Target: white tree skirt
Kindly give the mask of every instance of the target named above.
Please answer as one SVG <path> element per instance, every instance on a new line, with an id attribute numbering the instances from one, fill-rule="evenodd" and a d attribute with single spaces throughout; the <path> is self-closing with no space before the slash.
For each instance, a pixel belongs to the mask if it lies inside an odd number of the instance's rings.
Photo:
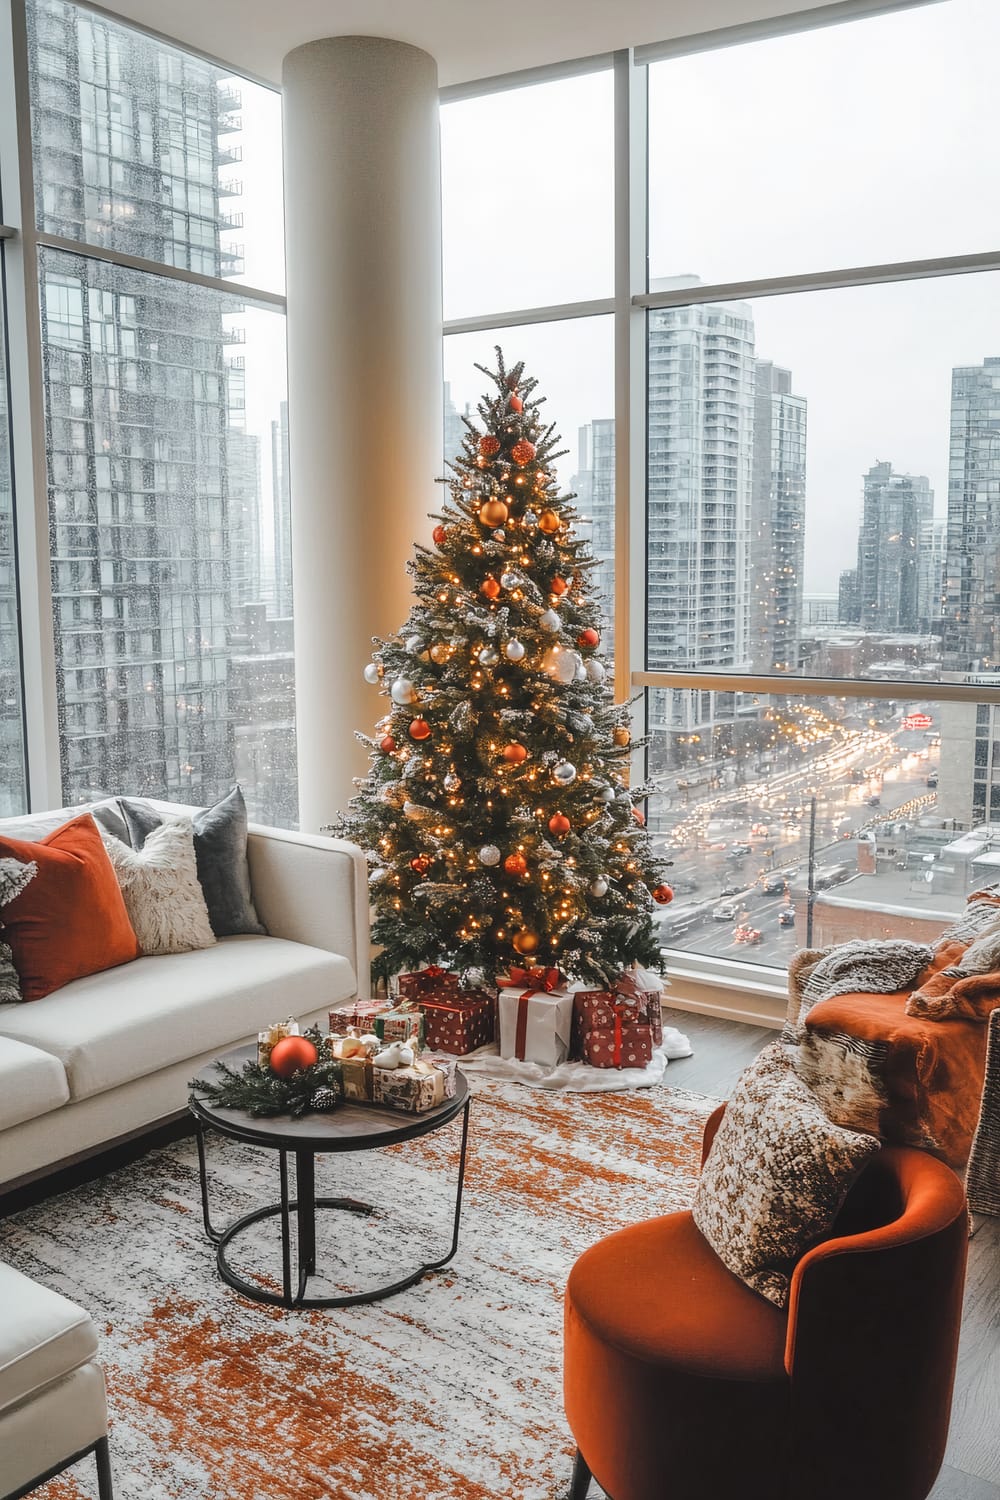
<path id="1" fill-rule="evenodd" d="M 532 1062 L 500 1058 L 497 1045 L 483 1047 L 458 1060 L 462 1072 L 514 1081 L 538 1088 L 576 1092 L 601 1092 L 653 1087 L 661 1084 L 669 1060 L 691 1056 L 693 1051 L 687 1037 L 673 1027 L 663 1027 L 663 1045 L 653 1052 L 651 1061 L 645 1068 L 601 1069 L 582 1062 L 565 1062 L 555 1067 L 548 1067 Z"/>

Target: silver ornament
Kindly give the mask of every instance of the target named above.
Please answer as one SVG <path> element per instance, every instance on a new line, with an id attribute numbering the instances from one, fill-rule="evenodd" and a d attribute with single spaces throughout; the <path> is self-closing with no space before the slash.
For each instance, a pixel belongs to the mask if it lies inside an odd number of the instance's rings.
<path id="1" fill-rule="evenodd" d="M 538 621 L 539 628 L 547 632 L 552 633 L 557 632 L 560 627 L 560 618 L 558 614 L 555 610 L 551 608 L 542 613 Z"/>
<path id="2" fill-rule="evenodd" d="M 418 695 L 414 684 L 411 680 L 400 678 L 394 681 L 391 687 L 391 697 L 394 702 L 400 705 L 407 705 L 416 701 Z"/>
<path id="3" fill-rule="evenodd" d="M 605 896 L 608 890 L 608 881 L 602 876 L 598 876 L 591 884 L 590 888 L 591 894 L 597 898 L 601 898 Z"/>
<path id="4" fill-rule="evenodd" d="M 492 532 L 493 539 L 499 542 L 504 542 L 506 539 L 506 535 L 505 531 L 501 529 L 497 529 Z"/>
<path id="5" fill-rule="evenodd" d="M 575 780 L 577 773 L 576 769 L 572 764 L 567 761 L 561 761 L 554 767 L 553 774 L 554 779 L 562 786 L 568 786 Z"/>
<path id="6" fill-rule="evenodd" d="M 479 653 L 477 658 L 480 665 L 487 667 L 491 667 L 497 664 L 499 660 L 498 652 L 493 647 L 485 647 Z"/>
<path id="7" fill-rule="evenodd" d="M 522 660 L 525 655 L 525 647 L 518 639 L 510 639 L 505 646 L 505 654 L 509 661 L 516 662 Z"/>
<path id="8" fill-rule="evenodd" d="M 479 849 L 479 860 L 484 866 L 491 867 L 499 863 L 501 856 L 500 851 L 496 846 L 490 845 L 485 845 Z"/>
<path id="9" fill-rule="evenodd" d="M 537 525 L 537 515 L 532 509 L 528 509 L 524 512 L 522 520 L 525 526 L 531 527 Z"/>
<path id="10" fill-rule="evenodd" d="M 574 653 L 554 646 L 547 651 L 542 661 L 542 669 L 559 684 L 566 685 L 573 681 L 575 674 Z"/>
<path id="11" fill-rule="evenodd" d="M 445 775 L 443 782 L 444 789 L 449 792 L 456 792 L 462 785 L 461 779 L 455 772 L 450 772 Z"/>
<path id="12" fill-rule="evenodd" d="M 606 671 L 601 661 L 594 658 L 589 658 L 586 663 L 586 672 L 587 676 L 593 683 L 598 684 L 603 683 L 606 677 Z"/>
<path id="13" fill-rule="evenodd" d="M 501 574 L 500 582 L 505 589 L 512 590 L 518 586 L 520 579 L 517 573 L 510 571 L 506 571 Z"/>
<path id="14" fill-rule="evenodd" d="M 377 685 L 380 680 L 381 674 L 379 666 L 375 663 L 371 661 L 364 669 L 364 680 L 371 685 Z"/>
<path id="15" fill-rule="evenodd" d="M 608 786 L 602 789 L 598 794 L 598 800 L 602 803 L 607 805 L 615 801 L 615 792 L 612 787 Z"/>
<path id="16" fill-rule="evenodd" d="M 418 655 L 423 651 L 424 647 L 421 638 L 417 635 L 412 635 L 405 641 L 406 650 L 413 655 Z"/>

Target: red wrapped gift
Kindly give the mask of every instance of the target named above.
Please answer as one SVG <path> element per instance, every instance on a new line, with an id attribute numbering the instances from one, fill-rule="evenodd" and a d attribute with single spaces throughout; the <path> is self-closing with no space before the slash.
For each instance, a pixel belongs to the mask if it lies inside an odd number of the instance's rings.
<path id="1" fill-rule="evenodd" d="M 619 1068 L 644 1067 L 651 1062 L 653 1050 L 652 1026 L 645 1023 L 623 1023 L 617 1012 L 614 1017 L 614 1024 L 608 1029 L 588 1031 L 583 1044 L 583 1060 L 592 1066 L 600 1068 Z"/>
<path id="2" fill-rule="evenodd" d="M 435 965 L 431 965 L 423 970 L 398 975 L 396 981 L 399 997 L 414 1003 L 424 998 L 441 999 L 459 994 L 458 979 L 455 974 Z"/>
<path id="3" fill-rule="evenodd" d="M 458 1056 L 464 1055 L 494 1040 L 495 1016 L 495 996 L 484 989 L 461 990 L 457 994 L 417 999 L 415 1003 L 424 1016 L 426 1046 L 431 1049 Z"/>
<path id="4" fill-rule="evenodd" d="M 372 1032 L 374 1017 L 387 1009 L 387 1001 L 382 1000 L 357 1000 L 343 1008 L 332 1009 L 329 1013 L 329 1032 L 339 1035 L 345 1035 L 353 1029 L 362 1034 Z"/>
<path id="5" fill-rule="evenodd" d="M 622 1024 L 645 1024 L 650 1025 L 654 1047 L 662 1046 L 661 992 L 659 988 L 643 988 L 633 973 L 626 973 L 617 980 L 614 990 L 583 990 L 576 992 L 574 999 L 573 1031 L 570 1056 L 581 1059 L 584 1055 L 586 1035 L 592 1030 L 606 1030 L 613 1025 L 616 1014 Z"/>

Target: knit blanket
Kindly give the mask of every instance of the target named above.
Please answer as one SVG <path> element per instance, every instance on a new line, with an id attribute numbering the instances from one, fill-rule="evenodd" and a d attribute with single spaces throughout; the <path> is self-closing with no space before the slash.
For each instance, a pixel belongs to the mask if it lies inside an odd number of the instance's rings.
<path id="1" fill-rule="evenodd" d="M 855 939 L 826 949 L 804 950 L 795 956 L 789 967 L 789 997 L 787 1040 L 791 1040 L 788 1031 L 800 1028 L 812 1007 L 822 1000 L 849 993 L 891 994 L 912 987 L 933 956 L 931 946 L 902 939 L 869 940 Z"/>

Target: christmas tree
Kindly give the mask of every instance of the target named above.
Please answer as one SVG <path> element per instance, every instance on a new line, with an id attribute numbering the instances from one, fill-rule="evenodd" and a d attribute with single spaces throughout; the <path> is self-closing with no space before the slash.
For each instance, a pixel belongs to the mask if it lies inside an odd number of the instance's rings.
<path id="1" fill-rule="evenodd" d="M 337 830 L 368 852 L 378 972 L 385 976 L 434 964 L 493 976 L 526 959 L 603 985 L 632 963 L 659 964 L 659 947 L 652 919 L 653 904 L 670 900 L 638 806 L 646 789 L 628 790 L 631 749 L 627 705 L 615 706 L 601 649 L 602 610 L 587 581 L 595 565 L 589 544 L 577 535 L 573 495 L 560 495 L 553 465 L 563 454 L 553 425 L 543 428 L 535 386 L 519 362 L 508 372 L 498 347 L 496 372 L 477 365 L 496 387 L 478 406 L 482 431 L 467 417 L 462 451 L 450 465 L 450 497 L 435 520 L 432 549 L 418 544 L 411 567 L 415 603 L 399 635 L 379 641 L 365 675 L 392 703 L 373 736 L 357 736 L 371 749 L 371 765 Z"/>

